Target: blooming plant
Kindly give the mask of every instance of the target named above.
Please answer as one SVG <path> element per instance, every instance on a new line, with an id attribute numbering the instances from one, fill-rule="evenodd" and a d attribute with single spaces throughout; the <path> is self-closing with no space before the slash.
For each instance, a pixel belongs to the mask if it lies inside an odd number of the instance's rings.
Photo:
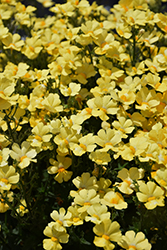
<path id="1" fill-rule="evenodd" d="M 26 6 L 17 0 L 0 0 L 0 223 L 1 227 L 0 238 L 0 250 L 14 249 L 35 250 L 43 249 L 48 250 L 72 249 L 72 248 L 97 250 L 127 249 L 135 250 L 166 249 L 167 245 L 167 127 L 167 15 L 164 9 L 164 0 L 121 0 L 109 10 L 94 2 L 92 6 L 87 0 L 68 0 L 63 4 L 56 4 L 50 0 L 33 0 L 50 11 L 48 17 L 37 17 L 37 7 L 30 5 Z"/>

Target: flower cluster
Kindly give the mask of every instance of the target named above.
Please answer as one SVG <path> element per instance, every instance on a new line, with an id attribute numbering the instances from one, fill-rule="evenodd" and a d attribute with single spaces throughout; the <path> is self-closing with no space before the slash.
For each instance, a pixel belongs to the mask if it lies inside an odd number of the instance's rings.
<path id="1" fill-rule="evenodd" d="M 43 248 L 47 250 L 55 250 L 63 248 L 61 243 L 67 243 L 75 229 L 84 224 L 93 225 L 91 232 L 94 236 L 93 242 L 95 246 L 110 250 L 120 246 L 125 249 L 150 250 L 151 245 L 142 231 L 148 234 L 148 238 L 154 243 L 154 236 L 150 236 L 151 225 L 146 229 L 143 223 L 138 229 L 133 225 L 124 225 L 121 218 L 125 217 L 126 210 L 134 209 L 134 217 L 138 214 L 142 216 L 157 209 L 166 209 L 165 203 L 167 194 L 167 27 L 167 15 L 155 7 L 161 7 L 161 0 L 159 5 L 150 0 L 121 0 L 109 11 L 102 6 L 98 6 L 95 2 L 91 5 L 87 0 L 68 0 L 63 4 L 55 4 L 50 0 L 37 0 L 53 14 L 41 19 L 35 15 L 36 7 L 32 6 L 27 6 L 16 0 L 0 0 L 0 212 L 4 213 L 10 209 L 13 216 L 26 225 L 32 224 L 39 215 L 39 207 L 45 214 L 41 228 L 45 225 L 44 234 L 48 238 L 43 240 Z M 63 201 L 61 191 L 62 186 L 66 196 L 65 209 L 62 205 Z M 46 225 L 49 213 L 53 221 Z M 52 206 L 47 209 L 47 203 L 50 198 Z"/>

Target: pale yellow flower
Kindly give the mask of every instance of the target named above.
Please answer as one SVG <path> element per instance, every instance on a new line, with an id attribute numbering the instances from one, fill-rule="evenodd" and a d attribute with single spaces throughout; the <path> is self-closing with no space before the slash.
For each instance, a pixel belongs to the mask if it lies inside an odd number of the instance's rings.
<path id="1" fill-rule="evenodd" d="M 20 216 L 24 216 L 24 214 L 29 212 L 27 208 L 27 205 L 25 199 L 21 199 L 20 202 L 20 204 L 18 208 L 16 209 L 17 213 L 19 213 Z"/>
<path id="2" fill-rule="evenodd" d="M 78 142 L 80 144 L 71 143 L 70 149 L 72 150 L 75 155 L 80 156 L 86 153 L 87 152 L 91 152 L 96 148 L 95 141 L 95 136 L 94 138 L 93 133 L 88 133 L 88 134 L 80 138 Z"/>
<path id="3" fill-rule="evenodd" d="M 62 227 L 59 223 L 50 223 L 44 230 L 43 234 L 51 239 L 44 239 L 43 242 L 43 248 L 46 250 L 61 250 L 62 248 L 61 244 L 59 243 L 67 243 L 68 241 L 69 236 L 66 232 L 66 229 Z"/>
<path id="4" fill-rule="evenodd" d="M 6 203 L 5 202 L 4 198 L 5 198 L 9 201 L 7 202 L 12 202 L 14 198 L 13 197 L 13 192 L 11 191 L 1 190 L 0 195 L 0 213 L 4 213 L 9 209 L 9 205 Z"/>
<path id="5" fill-rule="evenodd" d="M 42 49 L 41 42 L 41 40 L 37 37 L 39 36 L 33 36 L 35 37 L 27 38 L 26 38 L 24 47 L 22 48 L 21 52 L 30 59 L 35 59 L 38 55 Z"/>
<path id="6" fill-rule="evenodd" d="M 83 216 L 83 213 L 79 213 L 78 210 L 79 207 L 75 205 L 76 206 L 72 206 L 68 207 L 68 211 L 70 212 L 72 216 L 67 222 L 68 226 L 74 225 L 75 226 L 82 225 L 84 222 L 84 217 L 86 216 Z"/>
<path id="7" fill-rule="evenodd" d="M 119 223 L 115 221 L 112 222 L 110 219 L 106 219 L 101 222 L 101 223 L 94 226 L 93 231 L 97 236 L 95 236 L 94 241 L 93 243 L 97 246 L 99 247 L 103 247 L 106 250 L 111 250 L 115 248 L 115 246 L 112 242 L 111 244 L 112 241 L 117 242 L 119 242 L 121 239 L 122 233 L 121 235 L 120 227 Z"/>
<path id="8" fill-rule="evenodd" d="M 155 91 L 154 90 L 150 90 L 146 87 L 143 87 L 136 95 L 136 100 L 139 105 L 136 105 L 137 110 L 138 109 L 145 110 L 149 110 L 154 107 L 156 106 L 160 103 L 159 99 L 158 99 Z"/>
<path id="9" fill-rule="evenodd" d="M 16 78 L 17 79 L 24 76 L 27 72 L 27 70 L 29 67 L 30 66 L 25 63 L 20 62 L 18 65 L 16 65 L 10 62 L 9 61 L 5 67 L 4 73 L 6 77 L 13 80 L 12 78 Z"/>
<path id="10" fill-rule="evenodd" d="M 93 189 L 85 190 L 87 189 L 83 189 L 81 190 L 77 193 L 75 195 L 74 202 L 75 204 L 81 206 L 78 208 L 78 212 L 82 213 L 87 211 L 88 207 L 89 207 L 94 204 L 99 203 L 100 201 L 99 195 L 97 195 L 96 191 Z"/>
<path id="11" fill-rule="evenodd" d="M 53 220 L 58 223 L 62 226 L 64 227 L 68 227 L 68 220 L 70 220 L 72 216 L 72 215 L 68 209 L 67 214 L 66 211 L 62 206 L 59 210 L 59 213 L 57 210 L 53 210 L 51 214 L 50 215 Z"/>
<path id="12" fill-rule="evenodd" d="M 72 171 L 67 171 L 67 170 L 72 163 L 72 161 L 70 157 L 60 156 L 62 155 L 57 155 L 57 159 L 58 161 L 55 160 L 51 158 L 49 161 L 49 162 L 53 165 L 48 168 L 47 169 L 49 174 L 55 174 L 57 175 L 53 178 L 60 183 L 63 183 L 61 182 L 65 181 L 67 182 L 71 177 L 73 173 Z"/>
<path id="13" fill-rule="evenodd" d="M 27 167 L 30 163 L 31 162 L 37 162 L 37 160 L 36 159 L 32 159 L 36 157 L 37 153 L 35 149 L 32 149 L 30 143 L 26 141 L 23 141 L 21 145 L 21 148 L 17 143 L 13 143 L 11 153 L 10 151 L 10 156 L 18 162 L 18 166 L 22 169 Z"/>
<path id="14" fill-rule="evenodd" d="M 103 198 L 106 193 L 112 190 L 112 189 L 108 187 L 110 187 L 112 183 L 110 179 L 106 179 L 102 177 L 97 181 L 98 188 L 97 192 L 100 196 L 100 198 Z"/>
<path id="15" fill-rule="evenodd" d="M 20 94 L 13 94 L 13 93 L 15 90 L 15 83 L 13 79 L 12 81 L 5 77 L 1 77 L 3 78 L 0 78 L 0 110 L 7 109 L 12 105 L 16 104 L 16 100 L 18 99 L 19 95 Z"/>
<path id="16" fill-rule="evenodd" d="M 121 138 L 119 134 L 114 131 L 116 130 L 109 128 L 107 130 L 101 129 L 98 131 L 98 134 L 99 135 L 95 136 L 95 141 L 98 145 L 102 147 L 101 151 L 106 152 L 107 152 L 109 149 L 114 150 L 114 148 L 121 140 Z"/>
<path id="17" fill-rule="evenodd" d="M 97 151 L 92 152 L 89 154 L 89 158 L 97 164 L 100 165 L 108 165 L 108 164 L 111 160 L 110 154 L 106 152 L 103 152 L 99 150 L 95 150 Z"/>
<path id="18" fill-rule="evenodd" d="M 9 49 L 19 51 L 21 51 L 22 46 L 24 45 L 24 41 L 22 40 L 21 39 L 20 35 L 16 33 L 13 34 L 13 36 L 10 32 L 7 37 L 3 38 L 2 41 L 4 45 L 3 48 L 5 49 Z"/>
<path id="19" fill-rule="evenodd" d="M 2 148 L 4 149 L 0 150 L 0 168 L 5 166 L 8 165 L 8 161 L 7 161 L 9 157 L 11 150 L 8 148 Z"/>
<path id="20" fill-rule="evenodd" d="M 7 165 L 1 168 L 0 169 L 0 190 L 10 190 L 10 189 L 12 185 L 13 184 L 14 184 L 18 183 L 19 179 L 19 172 L 18 174 L 13 166 L 9 166 Z"/>
<path id="21" fill-rule="evenodd" d="M 147 183 L 144 183 L 144 181 L 138 181 L 139 187 L 139 192 L 136 193 L 136 195 L 138 199 L 140 202 L 144 202 L 145 207 L 150 210 L 151 209 L 153 209 L 158 206 L 165 206 L 164 199 L 164 191 L 157 185 L 152 181 L 148 181 Z"/>
<path id="22" fill-rule="evenodd" d="M 119 117 L 118 118 L 119 121 L 115 121 L 112 123 L 113 127 L 121 132 L 121 136 L 122 138 L 126 138 L 129 136 L 126 134 L 131 134 L 132 132 L 135 128 L 133 125 L 133 121 L 132 123 L 131 119 L 126 119 L 125 117 L 121 116 Z"/>
<path id="23" fill-rule="evenodd" d="M 75 143 L 77 144 L 80 137 L 81 136 L 77 134 L 77 131 L 71 128 L 69 128 L 61 127 L 60 129 L 60 133 L 54 137 L 54 142 L 57 146 L 58 144 L 58 152 L 60 152 L 66 154 L 70 151 L 69 150 L 71 143 Z"/>
<path id="24" fill-rule="evenodd" d="M 75 95 L 79 94 L 80 88 L 81 90 L 81 85 L 73 82 L 72 81 L 69 85 L 68 87 L 68 85 L 60 84 L 60 89 L 61 93 L 65 96 L 77 96 Z"/>
<path id="25" fill-rule="evenodd" d="M 126 209 L 128 205 L 124 200 L 123 196 L 120 193 L 112 191 L 107 192 L 104 196 L 102 200 L 101 198 L 101 203 L 110 207 L 114 207 L 114 208 L 119 210 L 124 209 Z"/>
<path id="26" fill-rule="evenodd" d="M 107 206 L 99 204 L 94 204 L 90 206 L 87 210 L 88 215 L 84 217 L 86 222 L 90 221 L 94 223 L 95 224 L 100 224 L 103 220 L 108 219 L 110 219 L 110 214 L 111 216 L 110 212 L 107 212 Z"/>
<path id="27" fill-rule="evenodd" d="M 41 148 L 45 149 L 45 145 L 47 146 L 52 136 L 50 133 L 50 130 L 48 125 L 45 125 L 41 122 L 40 122 L 32 129 L 32 133 L 33 135 L 28 137 L 27 141 L 29 141 L 32 147 L 36 147 L 40 149 L 39 150 L 43 149 Z"/>
<path id="28" fill-rule="evenodd" d="M 88 172 L 84 172 L 84 174 L 83 172 L 81 176 L 82 177 L 78 176 L 72 180 L 73 184 L 78 188 L 78 191 L 84 189 L 88 189 L 86 190 L 92 189 L 96 190 L 98 189 L 97 180 L 95 176 L 90 176 L 90 173 Z M 70 191 L 70 195 L 74 197 L 77 192 L 72 190 Z"/>
<path id="29" fill-rule="evenodd" d="M 53 113 L 55 113 L 63 111 L 63 107 L 64 106 L 60 105 L 61 101 L 58 94 L 54 93 L 56 94 L 51 93 L 46 97 L 44 97 L 44 100 L 40 103 L 42 104 L 44 108 Z"/>
<path id="30" fill-rule="evenodd" d="M 134 231 L 130 230 L 125 233 L 125 235 L 123 235 L 121 240 L 118 242 L 118 246 L 119 245 L 125 249 L 134 250 L 149 250 L 151 249 L 151 245 L 145 237 L 144 233 L 140 232 L 136 233 Z"/>
<path id="31" fill-rule="evenodd" d="M 129 194 L 133 193 L 135 187 L 134 184 L 134 180 L 136 180 L 140 179 L 144 177 L 144 170 L 136 168 L 137 167 L 133 167 L 128 170 L 129 169 L 124 168 L 118 172 L 118 173 L 117 177 L 121 179 L 124 182 L 119 183 L 115 183 L 118 184 L 118 188 L 122 193 Z"/>

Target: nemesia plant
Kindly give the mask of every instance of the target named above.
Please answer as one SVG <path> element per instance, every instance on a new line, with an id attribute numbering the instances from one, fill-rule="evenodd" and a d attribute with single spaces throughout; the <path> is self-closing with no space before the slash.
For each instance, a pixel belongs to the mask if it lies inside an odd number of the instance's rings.
<path id="1" fill-rule="evenodd" d="M 109 10 L 95 2 L 91 4 L 86 0 L 68 0 L 63 4 L 56 4 L 51 0 L 40 0 L 34 1 L 50 11 L 48 17 L 37 17 L 37 7 L 30 5 L 26 6 L 17 0 L 0 0 L 0 226 L 0 250 L 14 249 L 55 250 L 75 248 L 97 250 L 127 249 L 132 250 L 166 249 L 167 219 L 167 55 L 167 15 L 164 9 L 164 1 L 142 0 L 121 0 Z"/>

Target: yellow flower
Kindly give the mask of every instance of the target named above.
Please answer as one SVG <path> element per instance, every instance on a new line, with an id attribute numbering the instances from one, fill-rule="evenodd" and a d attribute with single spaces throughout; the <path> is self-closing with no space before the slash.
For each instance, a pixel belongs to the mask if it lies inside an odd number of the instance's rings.
<path id="1" fill-rule="evenodd" d="M 141 192 L 137 192 L 136 195 L 138 199 L 140 202 L 144 202 L 145 207 L 150 210 L 151 209 L 153 209 L 158 206 L 164 206 L 164 191 L 160 188 L 162 187 L 157 186 L 154 182 L 150 181 L 149 181 L 146 183 L 145 183 L 142 181 L 138 181 L 139 187 L 139 191 Z"/>
<path id="2" fill-rule="evenodd" d="M 0 18 L 3 20 L 7 20 L 11 18 L 13 12 L 13 8 L 10 6 L 8 5 L 10 4 L 1 3 L 0 14 Z"/>
<path id="3" fill-rule="evenodd" d="M 69 119 L 65 116 L 63 116 L 61 120 L 63 125 L 65 126 L 63 127 L 71 128 L 77 131 L 77 135 L 78 133 L 79 135 L 82 128 L 82 126 L 78 124 L 80 124 L 80 123 L 78 119 L 77 115 L 71 115 Z"/>
<path id="4" fill-rule="evenodd" d="M 134 160 L 132 159 L 136 156 L 139 156 L 143 154 L 148 146 L 148 140 L 143 136 L 137 136 L 134 138 L 130 138 L 129 143 L 130 144 L 124 145 L 122 146 L 124 147 L 120 147 L 118 153 L 113 157 L 116 158 L 118 158 L 120 154 L 122 158 L 129 161 Z"/>
<path id="5" fill-rule="evenodd" d="M 111 160 L 110 154 L 109 154 L 106 152 L 101 152 L 100 150 L 96 150 L 96 151 L 90 153 L 89 158 L 97 164 L 100 165 L 108 165 L 108 164 Z"/>
<path id="6" fill-rule="evenodd" d="M 10 62 L 9 61 L 5 67 L 4 73 L 6 77 L 10 79 L 15 78 L 17 79 L 24 76 L 27 72 L 27 69 L 30 67 L 25 63 L 20 62 L 18 65 L 16 65 Z"/>
<path id="7" fill-rule="evenodd" d="M 47 28 L 54 24 L 56 18 L 53 16 L 49 16 L 45 18 L 37 18 L 35 21 L 34 26 L 34 30 L 46 29 Z"/>
<path id="8" fill-rule="evenodd" d="M 80 156 L 87 152 L 91 152 L 96 148 L 95 141 L 95 136 L 94 138 L 93 133 L 88 133 L 88 134 L 80 138 L 78 142 L 79 142 L 79 144 L 71 143 L 70 149 L 72 150 L 75 155 Z"/>
<path id="9" fill-rule="evenodd" d="M 49 134 L 50 130 L 48 125 L 45 125 L 41 122 L 40 122 L 32 129 L 32 133 L 33 135 L 28 137 L 27 141 L 30 141 L 30 143 L 32 147 L 36 147 L 40 150 L 45 149 L 45 146 L 49 146 L 48 144 L 52 136 L 53 135 Z"/>
<path id="10" fill-rule="evenodd" d="M 126 13 L 124 17 L 126 22 L 130 25 L 132 26 L 136 26 L 134 27 L 137 28 L 140 26 L 145 26 L 146 20 L 146 12 L 142 10 L 137 10 L 129 9 Z"/>
<path id="11" fill-rule="evenodd" d="M 47 250 L 61 250 L 62 248 L 61 244 L 59 243 L 67 243 L 68 241 L 69 236 L 66 232 L 66 229 L 62 227 L 59 223 L 50 223 L 44 230 L 43 234 L 51 239 L 44 239 L 43 242 L 43 248 Z"/>
<path id="12" fill-rule="evenodd" d="M 93 65 L 91 64 L 89 64 L 85 62 L 86 63 L 81 64 L 83 65 L 81 66 L 76 69 L 74 78 L 76 78 L 80 83 L 85 84 L 87 83 L 87 79 L 93 76 L 95 76 L 96 72 Z"/>
<path id="13" fill-rule="evenodd" d="M 151 249 L 151 245 L 145 237 L 144 233 L 140 232 L 137 233 L 137 235 L 134 231 L 130 230 L 131 231 L 127 231 L 123 237 L 122 235 L 122 239 L 118 242 L 118 246 L 119 245 L 125 249 L 134 250 L 149 250 Z"/>
<path id="14" fill-rule="evenodd" d="M 136 98 L 136 96 L 133 90 L 131 89 L 133 88 L 129 89 L 124 88 L 123 90 L 122 88 L 122 90 L 118 92 L 118 95 L 120 99 L 120 102 L 122 102 L 124 108 L 126 111 L 129 107 L 129 105 L 134 103 Z"/>
<path id="15" fill-rule="evenodd" d="M 90 221 L 94 223 L 95 224 L 100 224 L 103 220 L 108 219 L 110 219 L 110 214 L 111 216 L 110 212 L 107 212 L 107 207 L 104 205 L 98 204 L 94 204 L 87 209 L 88 216 L 85 216 L 85 220 L 86 222 Z"/>
<path id="16" fill-rule="evenodd" d="M 128 205 L 124 200 L 124 199 L 120 193 L 112 191 L 107 192 L 104 196 L 102 200 L 101 198 L 101 203 L 110 207 L 114 207 L 114 208 L 119 210 L 124 209 L 126 209 Z"/>
<path id="17" fill-rule="evenodd" d="M 17 98 L 18 100 L 19 94 L 13 94 L 13 93 L 15 90 L 15 84 L 13 80 L 12 81 L 5 77 L 1 77 L 3 78 L 0 78 L 0 110 L 7 109 L 12 105 L 15 105 L 16 103 Z"/>
<path id="18" fill-rule="evenodd" d="M 44 32 L 41 37 L 42 42 L 42 46 L 43 45 L 45 50 L 46 50 L 48 54 L 53 55 L 57 48 L 57 47 L 61 46 L 58 44 L 60 44 L 61 38 L 58 34 L 54 33 L 53 34 L 50 28 L 46 28 L 44 31 Z"/>
<path id="19" fill-rule="evenodd" d="M 95 141 L 98 145 L 102 147 L 101 151 L 106 152 L 107 152 L 109 149 L 114 150 L 114 148 L 121 140 L 121 138 L 119 134 L 114 131 L 116 130 L 109 128 L 105 130 L 104 129 L 100 129 L 98 132 L 98 135 L 95 137 Z"/>
<path id="20" fill-rule="evenodd" d="M 75 226 L 82 225 L 84 223 L 84 219 L 85 215 L 84 217 L 83 214 L 78 212 L 78 206 L 74 205 L 76 206 L 72 206 L 68 207 L 68 211 L 70 212 L 72 216 L 67 222 L 68 226 L 74 225 Z"/>
<path id="21" fill-rule="evenodd" d="M 4 190 L 1 190 L 0 195 L 0 213 L 4 213 L 9 209 L 9 205 L 6 203 L 5 202 L 4 198 L 7 198 L 8 202 L 12 202 L 13 200 L 13 192 Z"/>
<path id="22" fill-rule="evenodd" d="M 167 91 L 166 79 L 165 77 L 163 78 L 161 84 L 160 82 L 160 78 L 159 76 L 154 74 L 148 73 L 146 76 L 147 84 L 153 87 L 156 91 L 163 92 Z"/>
<path id="23" fill-rule="evenodd" d="M 110 219 L 106 219 L 101 222 L 101 223 L 94 226 L 93 231 L 97 236 L 96 235 L 93 243 L 97 246 L 99 247 L 103 247 L 106 250 L 111 250 L 115 248 L 115 246 L 112 242 L 111 244 L 112 241 L 116 242 L 120 241 L 121 237 L 122 233 L 121 235 L 120 227 L 119 223 L 115 221 L 113 223 Z"/>
<path id="24" fill-rule="evenodd" d="M 113 127 L 121 132 L 121 136 L 122 138 L 126 138 L 129 136 L 126 134 L 131 134 L 135 127 L 134 127 L 132 122 L 131 119 L 126 119 L 125 117 L 121 116 L 119 117 L 118 118 L 119 121 L 115 121 L 112 123 Z"/>
<path id="25" fill-rule="evenodd" d="M 62 206 L 59 210 L 59 212 L 55 210 L 54 209 L 50 215 L 52 219 L 56 222 L 60 224 L 60 226 L 67 227 L 68 227 L 68 220 L 70 220 L 72 216 L 72 215 L 68 209 L 67 214 L 64 208 Z"/>
<path id="26" fill-rule="evenodd" d="M 2 39 L 7 37 L 9 32 L 9 29 L 6 27 L 4 27 L 2 22 L 0 19 L 0 37 L 1 41 Z"/>
<path id="27" fill-rule="evenodd" d="M 125 38 L 128 39 L 132 36 L 131 27 L 125 22 L 117 22 L 116 25 L 116 30 L 119 35 L 120 36 Z"/>
<path id="28" fill-rule="evenodd" d="M 63 183 L 61 182 L 65 181 L 67 182 L 71 177 L 73 173 L 72 171 L 67 171 L 66 169 L 70 168 L 69 167 L 72 163 L 72 162 L 71 158 L 62 156 L 61 155 L 57 155 L 57 160 L 59 161 L 55 161 L 55 160 L 51 158 L 49 161 L 49 162 L 53 165 L 48 168 L 47 169 L 49 174 L 58 174 L 53 178 L 60 183 Z"/>
<path id="29" fill-rule="evenodd" d="M 93 189 L 85 190 L 87 189 L 83 189 L 81 190 L 77 193 L 75 195 L 74 202 L 75 204 L 81 206 L 78 208 L 78 212 L 81 213 L 86 212 L 88 208 L 89 207 L 94 204 L 99 203 L 100 201 L 99 195 L 97 195 L 96 191 Z"/>
<path id="30" fill-rule="evenodd" d="M 32 159 L 36 157 L 37 153 L 35 149 L 32 149 L 30 143 L 26 141 L 23 141 L 21 145 L 21 149 L 20 147 L 17 143 L 13 143 L 11 153 L 10 151 L 10 156 L 18 162 L 18 166 L 22 169 L 27 167 L 30 163 L 31 162 L 37 162 L 37 160 L 36 159 Z"/>
<path id="31" fill-rule="evenodd" d="M 79 137 L 80 139 L 80 135 L 77 134 L 77 131 L 71 128 L 60 127 L 62 128 L 60 128 L 60 133 L 54 137 L 54 141 L 58 146 L 58 151 L 62 153 L 66 154 L 70 151 L 69 150 L 71 143 L 76 143 L 77 145 L 78 141 Z"/>
<path id="32" fill-rule="evenodd" d="M 81 85 L 73 82 L 72 82 L 68 85 L 61 84 L 60 87 L 60 89 L 61 93 L 65 96 L 77 96 L 75 95 L 79 94 L 80 88 L 81 90 Z"/>
<path id="33" fill-rule="evenodd" d="M 40 103 L 42 104 L 44 108 L 53 113 L 55 113 L 63 111 L 63 106 L 59 104 L 61 103 L 61 102 L 59 98 L 59 95 L 55 93 L 56 94 L 51 93 L 46 97 L 45 97 L 43 101 Z"/>
<path id="34" fill-rule="evenodd" d="M 82 23 L 81 26 L 81 31 L 84 33 L 79 36 L 77 36 L 79 37 L 75 40 L 79 43 L 85 46 L 86 45 L 93 42 L 95 40 L 96 40 L 98 35 L 103 31 L 100 26 L 98 22 L 94 19 L 95 20 L 89 20 L 85 22 L 85 24 Z"/>
<path id="35" fill-rule="evenodd" d="M 155 172 L 152 172 L 151 174 L 152 178 L 154 178 L 159 185 L 167 190 L 167 169 L 165 169 L 161 168 L 163 169 L 159 169 Z"/>
<path id="36" fill-rule="evenodd" d="M 98 45 L 95 49 L 95 53 L 101 55 L 105 54 L 108 50 L 112 49 L 113 46 L 117 47 L 119 46 L 119 42 L 118 41 L 114 41 L 115 39 L 114 40 L 114 35 L 110 33 L 108 35 L 108 33 L 105 29 L 103 32 L 98 35 L 98 39 L 94 41 Z"/>
<path id="37" fill-rule="evenodd" d="M 98 188 L 97 192 L 100 196 L 100 198 L 103 198 L 106 193 L 112 190 L 112 189 L 108 187 L 113 183 L 109 180 L 111 179 L 106 179 L 101 177 L 99 180 L 100 181 L 97 181 Z"/>
<path id="38" fill-rule="evenodd" d="M 10 190 L 10 189 L 12 185 L 12 184 L 16 184 L 19 180 L 19 173 L 16 173 L 15 168 L 13 166 L 9 166 L 7 165 L 1 168 L 0 169 L 0 190 Z"/>
<path id="39" fill-rule="evenodd" d="M 5 166 L 9 164 L 8 163 L 7 161 L 9 157 L 11 150 L 8 148 L 2 148 L 4 149 L 0 150 L 0 168 Z"/>
<path id="40" fill-rule="evenodd" d="M 134 65 L 136 66 L 130 65 L 127 69 L 126 67 L 126 72 L 129 76 L 142 75 L 145 71 L 145 66 L 143 60 L 142 62 L 138 62 Z"/>
<path id="41" fill-rule="evenodd" d="M 82 177 L 78 176 L 72 180 L 73 184 L 78 188 L 78 191 L 84 189 L 88 189 L 86 190 L 92 189 L 96 190 L 98 189 L 97 180 L 95 176 L 91 176 L 90 178 L 90 173 L 88 172 L 84 172 L 84 174 L 83 172 L 81 176 Z M 72 190 L 71 189 L 70 194 L 73 198 L 77 192 Z"/>
<path id="42" fill-rule="evenodd" d="M 66 17 L 67 16 L 68 18 L 68 16 L 70 17 L 74 15 L 74 6 L 69 2 L 68 2 L 64 4 L 57 4 L 54 6 L 50 8 L 50 10 L 51 12 L 60 14 Z"/>
<path id="43" fill-rule="evenodd" d="M 93 88 L 91 88 L 90 92 L 95 96 L 93 97 L 102 96 L 107 94 L 111 94 L 113 90 L 114 89 L 116 84 L 115 85 L 115 81 L 111 80 L 110 77 L 106 76 L 106 77 L 103 78 L 103 77 L 98 78 L 97 81 L 96 80 L 98 86 L 96 86 Z"/>
<path id="44" fill-rule="evenodd" d="M 92 104 L 90 103 L 92 102 L 94 103 L 94 107 L 92 111 L 92 115 L 96 117 L 99 116 L 101 120 L 105 121 L 109 119 L 110 118 L 106 115 L 108 114 L 112 114 L 112 115 L 117 113 L 119 109 L 119 108 L 116 101 L 113 100 L 111 95 L 106 95 L 102 97 L 98 96 L 92 99 L 91 99 L 87 102 L 88 106 Z"/>
<path id="45" fill-rule="evenodd" d="M 148 147 L 147 147 L 144 152 L 140 157 L 139 155 L 139 159 L 141 162 L 145 162 L 151 160 L 155 161 L 158 157 L 158 155 L 160 148 L 156 143 L 148 143 Z"/>
<path id="46" fill-rule="evenodd" d="M 25 213 L 28 213 L 27 204 L 26 206 L 26 201 L 23 199 L 20 200 L 20 205 L 19 206 L 16 210 L 19 214 L 20 216 L 24 216 Z"/>
<path id="47" fill-rule="evenodd" d="M 101 76 L 101 77 L 105 78 L 103 77 L 108 77 L 112 80 L 118 80 L 118 78 L 122 76 L 124 72 L 124 71 L 119 69 L 119 68 L 113 66 L 111 62 L 108 61 L 109 66 L 108 64 L 105 68 L 103 64 L 102 65 L 102 67 L 100 63 L 99 65 L 100 69 L 99 68 L 99 72 Z M 103 61 L 102 59 L 102 63 L 101 61 L 102 64 L 104 60 Z M 104 62 L 107 63 L 107 61 Z"/>
<path id="48" fill-rule="evenodd" d="M 19 39 L 21 38 L 19 34 L 15 33 L 12 35 L 10 32 L 7 37 L 3 38 L 2 41 L 5 46 L 2 47 L 5 49 L 10 49 L 12 50 L 21 51 L 22 46 L 24 45 L 24 41 Z"/>
<path id="49" fill-rule="evenodd" d="M 26 38 L 24 47 L 23 47 L 21 51 L 27 58 L 31 59 L 35 59 L 38 55 L 42 49 L 41 43 L 41 39 L 38 38 L 38 36 L 33 36 L 35 37 L 27 38 Z"/>
<path id="50" fill-rule="evenodd" d="M 38 2 L 42 4 L 45 8 L 51 7 L 51 6 L 55 3 L 51 1 L 53 0 L 37 0 Z"/>
<path id="51" fill-rule="evenodd" d="M 140 179 L 144 177 L 144 171 L 141 170 L 143 169 L 139 169 L 135 167 L 133 167 L 128 170 L 125 168 L 124 168 L 118 172 L 118 173 L 117 177 L 121 179 L 123 182 L 119 184 L 120 183 L 115 183 L 118 184 L 118 189 L 122 192 L 126 194 L 130 194 L 133 193 L 134 185 L 133 183 L 135 179 L 136 180 Z"/>

